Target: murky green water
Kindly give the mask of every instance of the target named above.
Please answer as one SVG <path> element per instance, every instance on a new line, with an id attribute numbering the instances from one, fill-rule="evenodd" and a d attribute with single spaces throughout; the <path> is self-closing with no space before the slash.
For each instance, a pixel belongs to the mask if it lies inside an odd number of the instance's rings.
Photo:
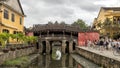
<path id="1" fill-rule="evenodd" d="M 52 59 L 52 55 L 39 55 L 39 57 L 37 57 L 35 61 L 30 65 L 29 66 L 28 68 L 98 68 L 99 66 L 85 59 L 84 58 L 77 55 L 71 55 L 73 56 L 69 55 L 62 55 L 60 59 L 61 60 L 57 60 L 53 58 Z M 79 61 L 81 62 L 77 63 L 79 62 L 74 60 L 78 59 L 79 56 Z"/>

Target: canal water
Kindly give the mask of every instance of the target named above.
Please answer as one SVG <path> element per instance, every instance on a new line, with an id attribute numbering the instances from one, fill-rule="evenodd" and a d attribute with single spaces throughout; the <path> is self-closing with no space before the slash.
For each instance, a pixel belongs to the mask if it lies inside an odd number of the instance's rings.
<path id="1" fill-rule="evenodd" d="M 28 68 L 101 68 L 99 66 L 91 62 L 80 56 L 76 54 L 71 54 L 73 55 L 64 54 L 66 55 L 62 55 L 60 59 L 56 59 L 52 56 L 54 55 L 39 55 L 34 62 L 30 64 Z"/>

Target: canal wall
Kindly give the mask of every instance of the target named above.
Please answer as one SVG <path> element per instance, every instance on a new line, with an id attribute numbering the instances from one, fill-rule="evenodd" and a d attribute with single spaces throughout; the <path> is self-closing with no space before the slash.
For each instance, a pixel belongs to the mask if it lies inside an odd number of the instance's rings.
<path id="1" fill-rule="evenodd" d="M 97 53 L 87 50 L 81 47 L 76 47 L 76 52 L 87 59 L 90 60 L 95 63 L 105 68 L 120 68 L 120 61 L 114 58 L 110 58 L 109 56 L 101 55 Z"/>
<path id="2" fill-rule="evenodd" d="M 0 56 L 0 65 L 4 63 L 4 61 L 5 61 L 17 58 L 23 56 L 25 56 L 30 54 L 35 53 L 36 49 L 36 47 L 34 46 L 32 47 L 28 47 L 16 49 L 12 51 L 10 51 L 6 53 L 1 53 Z"/>

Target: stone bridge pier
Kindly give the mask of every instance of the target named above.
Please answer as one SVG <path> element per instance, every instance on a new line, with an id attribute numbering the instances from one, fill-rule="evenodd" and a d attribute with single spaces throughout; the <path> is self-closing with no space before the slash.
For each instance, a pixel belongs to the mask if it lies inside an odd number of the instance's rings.
<path id="1" fill-rule="evenodd" d="M 58 49 L 58 47 L 61 51 L 63 55 L 64 54 L 69 53 L 67 54 L 71 53 L 74 53 L 75 51 L 75 47 L 77 44 L 75 41 L 71 40 L 72 41 L 66 40 L 62 40 L 58 43 L 61 43 L 57 45 L 58 44 L 53 44 L 52 42 L 52 45 L 50 40 L 43 40 L 45 41 L 40 41 L 39 44 L 39 53 L 40 53 L 44 54 L 42 53 L 51 54 L 52 52 L 55 48 Z M 56 42 L 56 41 L 55 40 L 55 42 Z"/>

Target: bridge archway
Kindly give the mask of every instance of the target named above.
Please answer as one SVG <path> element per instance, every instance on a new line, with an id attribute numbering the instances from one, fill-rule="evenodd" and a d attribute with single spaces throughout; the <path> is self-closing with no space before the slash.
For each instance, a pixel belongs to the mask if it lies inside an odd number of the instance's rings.
<path id="1" fill-rule="evenodd" d="M 73 43 L 73 51 L 74 51 L 76 47 L 76 43 L 74 41 Z"/>
<path id="2" fill-rule="evenodd" d="M 78 38 L 78 32 L 82 30 L 79 28 L 80 27 L 65 24 L 61 24 L 57 23 L 58 24 L 54 23 L 56 24 L 48 24 L 42 25 L 40 24 L 34 25 L 32 31 L 33 29 L 34 36 L 40 37 L 39 38 L 40 44 L 39 42 L 40 47 L 41 47 L 39 51 L 43 53 L 51 54 L 53 49 L 53 47 L 58 46 L 56 44 L 53 46 L 53 43 L 57 41 L 61 41 L 59 47 L 60 45 L 63 54 L 68 53 L 72 53 L 75 48 L 76 44 L 72 42 L 75 40 L 73 39 L 77 40 Z"/>
<path id="3" fill-rule="evenodd" d="M 69 53 L 69 41 L 66 41 L 65 53 Z"/>
<path id="4" fill-rule="evenodd" d="M 60 41 L 50 41 L 50 53 L 51 55 L 54 49 L 55 52 L 58 48 L 61 52 L 62 42 Z"/>
<path id="5" fill-rule="evenodd" d="M 46 53 L 46 41 L 42 41 L 42 54 Z"/>
<path id="6" fill-rule="evenodd" d="M 52 45 L 53 41 L 50 41 L 50 54 L 52 54 Z"/>

